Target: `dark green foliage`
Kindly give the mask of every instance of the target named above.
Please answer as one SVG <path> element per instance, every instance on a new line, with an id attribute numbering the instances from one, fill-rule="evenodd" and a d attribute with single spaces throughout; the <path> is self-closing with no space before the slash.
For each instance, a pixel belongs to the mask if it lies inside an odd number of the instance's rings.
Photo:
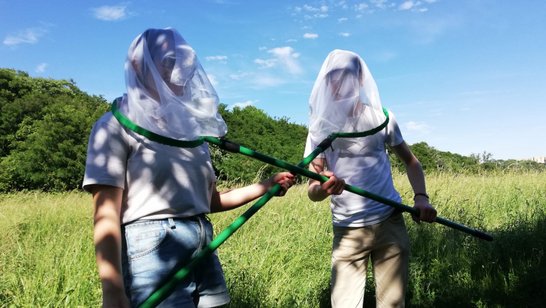
<path id="1" fill-rule="evenodd" d="M 80 186 L 83 173 L 88 136 L 93 123 L 105 112 L 109 109 L 109 104 L 101 97 L 89 95 L 79 90 L 73 81 L 33 78 L 24 72 L 0 68 L 0 192 L 35 189 L 49 191 L 62 191 L 76 189 Z M 305 126 L 291 123 L 285 118 L 276 119 L 269 116 L 262 110 L 254 107 L 227 109 L 225 105 L 220 105 L 220 112 L 227 123 L 229 129 L 226 139 L 262 153 L 295 164 L 302 160 L 307 131 Z M 482 172 L 546 170 L 546 165 L 527 161 L 500 161 L 491 159 L 491 155 L 486 153 L 466 157 L 448 152 L 439 151 L 423 142 L 411 146 L 412 150 L 421 162 L 426 172 L 482 173 Z M 262 179 L 280 170 L 257 160 L 238 154 L 228 153 L 211 145 L 212 158 L 219 179 L 233 184 L 248 183 Z M 393 168 L 403 170 L 402 163 L 390 153 Z"/>
<path id="2" fill-rule="evenodd" d="M 8 69 L 0 69 L 0 130 L 0 192 L 35 189 L 49 191 L 60 191 L 76 189 L 80 186 L 83 174 L 88 136 L 93 123 L 110 107 L 103 98 L 89 95 L 81 91 L 70 81 L 32 78 L 27 73 Z M 285 118 L 274 119 L 255 107 L 237 108 L 229 112 L 225 105 L 221 105 L 220 110 L 229 127 L 228 139 L 268 155 L 296 163 L 301 160 L 306 133 L 306 127 L 290 123 Z M 234 183 L 248 183 L 266 177 L 278 169 L 242 155 L 228 153 L 211 146 L 211 151 L 215 167 L 220 179 Z"/>
<path id="3" fill-rule="evenodd" d="M 303 159 L 303 154 L 307 132 L 306 127 L 288 122 L 287 118 L 274 119 L 258 108 L 250 106 L 245 108 L 235 108 L 231 111 L 227 110 L 225 105 L 221 105 L 220 111 L 229 128 L 227 139 L 264 154 L 296 164 Z M 220 179 L 225 180 L 248 183 L 265 177 L 279 170 L 262 162 L 237 154 L 221 151 L 221 160 L 214 160 Z"/>
<path id="4" fill-rule="evenodd" d="M 493 160 L 492 155 L 485 152 L 482 154 L 474 154 L 470 156 L 465 156 L 449 152 L 440 151 L 424 142 L 420 142 L 409 146 L 414 154 L 421 163 L 423 168 L 426 173 L 437 172 L 443 172 L 465 174 L 478 174 L 486 172 L 501 172 L 508 171 L 513 172 L 542 171 L 546 171 L 546 164 L 543 164 L 531 161 L 501 160 Z M 405 171 L 403 164 L 392 151 L 389 151 L 390 160 L 393 168 L 403 172 Z"/>
<path id="5" fill-rule="evenodd" d="M 421 163 L 425 172 L 437 171 L 444 172 L 452 172 L 459 173 L 464 172 L 475 173 L 480 167 L 479 161 L 472 157 L 467 157 L 449 152 L 438 151 L 424 142 L 420 142 L 410 146 L 411 150 Z M 391 159 L 393 167 L 401 171 L 404 171 L 404 167 L 400 160 L 396 158 L 394 154 L 390 153 Z"/>
<path id="6" fill-rule="evenodd" d="M 35 78 L 31 78 L 25 73 L 2 69 L 0 75 L 1 95 L 0 100 L 1 104 L 0 129 L 4 132 L 0 136 L 0 191 L 35 189 L 49 191 L 64 191 L 78 188 L 81 182 L 84 168 L 87 139 L 93 122 L 110 107 L 102 98 L 88 95 L 79 90 L 72 82 Z"/>

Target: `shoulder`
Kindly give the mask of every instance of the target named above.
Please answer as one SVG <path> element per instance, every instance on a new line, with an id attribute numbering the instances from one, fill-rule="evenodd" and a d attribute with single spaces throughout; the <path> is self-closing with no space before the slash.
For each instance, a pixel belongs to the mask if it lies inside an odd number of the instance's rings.
<path id="1" fill-rule="evenodd" d="M 107 112 L 100 117 L 95 123 L 91 132 L 91 140 L 97 141 L 104 140 L 111 140 L 109 141 L 118 140 L 124 143 L 130 143 L 130 139 L 127 133 L 124 128 L 119 122 L 113 115 L 112 112 Z"/>
<path id="2" fill-rule="evenodd" d="M 391 110 L 388 110 L 389 120 L 386 131 L 387 139 L 387 144 L 390 146 L 395 146 L 401 144 L 404 140 L 398 123 L 396 118 L 394 114 Z"/>
<path id="3" fill-rule="evenodd" d="M 391 110 L 387 109 L 388 113 L 389 121 L 389 125 L 398 125 L 395 115 Z"/>
<path id="4" fill-rule="evenodd" d="M 115 118 L 112 111 L 109 111 L 105 113 L 97 120 L 95 125 L 107 126 L 115 128 L 120 128 L 122 127 L 118 120 Z M 115 99 L 112 103 L 113 104 L 117 102 L 118 104 L 121 99 L 121 97 Z"/>
<path id="5" fill-rule="evenodd" d="M 119 133 L 123 130 L 121 125 L 117 119 L 113 116 L 112 112 L 108 112 L 104 114 L 95 122 L 94 127 L 94 129 L 106 129 L 109 133 L 113 133 L 115 132 Z"/>

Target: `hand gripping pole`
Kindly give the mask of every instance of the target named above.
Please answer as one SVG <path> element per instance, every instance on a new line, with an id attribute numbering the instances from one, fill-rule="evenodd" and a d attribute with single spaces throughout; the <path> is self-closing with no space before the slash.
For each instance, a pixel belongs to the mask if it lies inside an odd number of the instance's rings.
<path id="1" fill-rule="evenodd" d="M 211 254 L 221 245 L 273 197 L 279 193 L 281 188 L 279 184 L 275 184 L 267 193 L 262 196 L 259 200 L 218 235 L 187 264 L 165 280 L 163 284 L 146 299 L 139 307 L 155 307 L 171 294 L 178 283 L 182 281 L 195 267 L 200 261 Z M 329 178 L 313 172 L 304 168 L 319 154 L 326 150 L 337 137 L 345 137 L 345 134 L 332 134 L 325 139 L 311 154 L 303 159 L 297 166 L 286 162 L 263 154 L 240 145 L 221 138 L 211 137 L 204 137 L 204 141 L 214 144 L 224 150 L 235 153 L 239 153 L 259 160 L 269 164 L 309 178 L 324 182 Z M 408 212 L 414 215 L 419 215 L 419 211 L 414 208 L 374 194 L 353 186 L 346 184 L 343 189 L 362 196 L 366 197 L 393 207 L 401 211 Z M 487 241 L 492 241 L 493 239 L 491 235 L 448 220 L 437 216 L 435 222 L 436 222 Z"/>

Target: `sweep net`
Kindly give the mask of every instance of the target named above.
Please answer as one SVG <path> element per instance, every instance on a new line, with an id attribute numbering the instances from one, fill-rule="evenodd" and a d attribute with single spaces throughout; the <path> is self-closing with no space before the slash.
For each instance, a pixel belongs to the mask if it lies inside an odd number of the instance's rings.
<path id="1" fill-rule="evenodd" d="M 129 49 L 125 66 L 125 75 L 127 92 L 118 104 L 119 112 L 136 125 L 153 133 L 173 139 L 190 141 L 195 140 L 202 136 L 224 136 L 227 132 L 227 126 L 218 111 L 218 96 L 197 58 L 195 51 L 182 37 L 178 32 L 170 28 L 165 29 L 148 29 L 134 40 Z"/>
<path id="2" fill-rule="evenodd" d="M 364 61 L 355 53 L 348 51 L 336 49 L 329 54 L 323 64 L 313 87 L 309 101 L 310 110 L 309 131 L 309 136 L 313 144 L 318 144 L 332 133 L 354 133 L 370 131 L 386 123 L 389 114 L 383 111 L 376 83 Z"/>

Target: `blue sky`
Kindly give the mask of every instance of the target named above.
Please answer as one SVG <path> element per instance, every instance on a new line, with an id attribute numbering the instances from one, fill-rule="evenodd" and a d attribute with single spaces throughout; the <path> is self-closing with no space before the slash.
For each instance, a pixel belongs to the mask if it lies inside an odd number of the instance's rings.
<path id="1" fill-rule="evenodd" d="M 367 63 L 378 85 L 383 105 L 394 112 L 408 144 L 424 141 L 439 150 L 466 155 L 488 152 L 496 159 L 522 159 L 546 155 L 546 1 L 540 0 L 455 0 L 275 1 L 112 1 L 70 1 L 66 0 L 30 1 L 0 0 L 0 67 L 22 70 L 35 77 L 74 80 L 77 86 L 88 93 L 111 100 L 124 92 L 123 65 L 128 46 L 135 37 L 147 28 L 175 27 L 194 49 L 219 94 L 221 102 L 231 107 L 253 105 L 274 117 L 287 117 L 292 123 L 307 124 L 308 98 L 315 78 L 327 53 L 336 48 L 351 50 L 360 54 Z"/>

